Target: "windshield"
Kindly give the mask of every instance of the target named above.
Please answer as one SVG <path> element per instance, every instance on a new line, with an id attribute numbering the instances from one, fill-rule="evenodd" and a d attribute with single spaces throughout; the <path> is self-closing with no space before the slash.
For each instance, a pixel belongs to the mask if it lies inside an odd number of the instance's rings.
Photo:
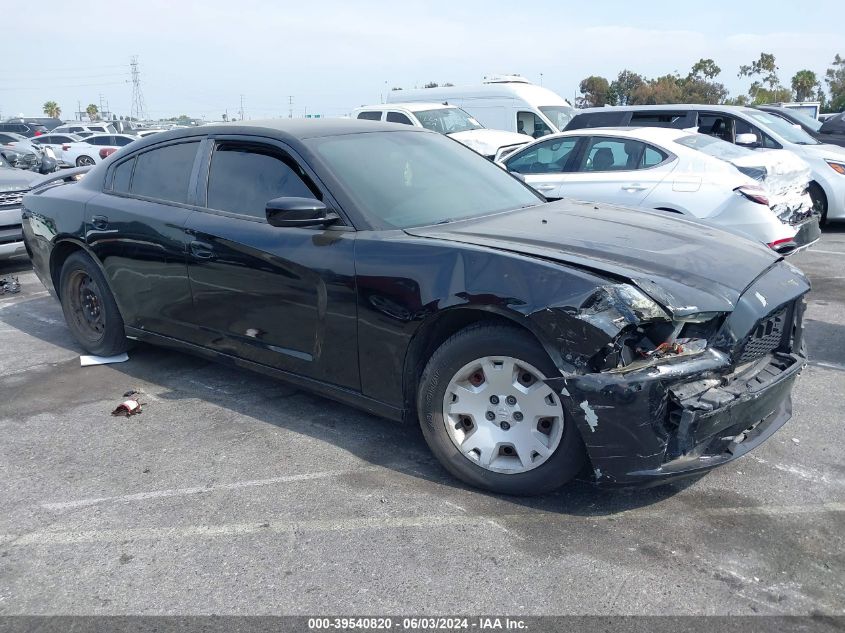
<path id="1" fill-rule="evenodd" d="M 747 110 L 743 112 L 754 121 L 782 137 L 785 141 L 801 145 L 814 145 L 819 143 L 802 129 L 780 118 L 765 112 Z"/>
<path id="2" fill-rule="evenodd" d="M 733 159 L 742 158 L 754 153 L 752 151 L 717 138 L 703 134 L 692 134 L 690 135 L 677 138 L 674 142 L 678 144 L 701 152 L 709 156 L 730 162 Z"/>
<path id="3" fill-rule="evenodd" d="M 399 131 L 395 132 L 363 133 L 317 138 L 307 141 L 327 165 L 346 193 L 373 224 L 381 228 L 409 228 L 486 215 L 541 204 L 543 200 L 525 185 L 485 158 L 457 142 L 438 134 Z"/>
<path id="4" fill-rule="evenodd" d="M 448 134 L 484 128 L 477 121 L 466 112 L 459 108 L 455 107 L 451 108 L 441 108 L 433 110 L 418 111 L 414 113 L 424 128 L 443 134 Z"/>
<path id="5" fill-rule="evenodd" d="M 557 131 L 563 131 L 575 115 L 576 113 L 574 109 L 567 105 L 560 105 L 558 106 L 540 106 L 539 109 L 553 124 L 557 129 Z"/>
<path id="6" fill-rule="evenodd" d="M 796 109 L 790 109 L 788 116 L 792 117 L 796 121 L 818 133 L 822 125 L 819 121 Z"/>

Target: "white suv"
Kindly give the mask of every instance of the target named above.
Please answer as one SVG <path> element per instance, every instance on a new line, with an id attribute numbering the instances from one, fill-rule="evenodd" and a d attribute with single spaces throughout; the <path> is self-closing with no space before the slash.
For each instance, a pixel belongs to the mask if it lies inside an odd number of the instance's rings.
<path id="1" fill-rule="evenodd" d="M 58 133 L 63 134 L 75 134 L 82 137 L 90 136 L 94 134 L 112 134 L 116 133 L 115 128 L 109 123 L 103 122 L 101 123 L 66 123 L 57 127 L 50 132 L 52 134 Z"/>
<path id="2" fill-rule="evenodd" d="M 534 140 L 530 136 L 509 131 L 487 129 L 461 108 L 440 103 L 392 103 L 362 107 L 353 111 L 352 117 L 357 119 L 382 121 L 421 127 L 447 135 L 451 137 L 491 160 L 503 149 L 512 150 Z"/>

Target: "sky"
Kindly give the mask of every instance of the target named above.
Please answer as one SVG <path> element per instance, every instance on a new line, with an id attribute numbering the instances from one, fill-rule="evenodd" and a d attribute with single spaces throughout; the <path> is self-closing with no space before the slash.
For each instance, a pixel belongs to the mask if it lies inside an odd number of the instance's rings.
<path id="1" fill-rule="evenodd" d="M 342 115 L 363 104 L 378 103 L 392 86 L 411 88 L 433 81 L 461 85 L 479 84 L 486 75 L 518 73 L 572 101 L 581 78 L 596 74 L 612 79 L 625 67 L 651 78 L 676 71 L 684 75 L 699 58 L 713 58 L 723 71 L 719 78 L 734 95 L 747 92 L 749 80 L 737 78 L 737 69 L 765 52 L 774 53 L 785 86 L 796 71 L 807 67 L 822 76 L 836 54 L 845 55 L 845 36 L 841 32 L 842 0 L 816 0 L 806 3 L 710 0 L 702 3 L 601 0 L 597 2 L 430 0 L 410 2 L 247 0 L 113 0 L 108 3 L 79 0 L 39 0 L 36 26 L 4 33 L 4 53 L 0 58 L 0 116 L 40 115 L 45 100 L 58 101 L 65 119 L 72 119 L 78 104 L 101 103 L 117 115 L 129 115 L 131 105 L 130 57 L 138 56 L 142 92 L 148 114 L 154 118 L 185 115 L 215 120 L 238 115 L 242 98 L 246 119 L 309 114 Z M 0 0 L 0 13 L 5 24 L 30 24 L 33 15 L 30 3 Z"/>

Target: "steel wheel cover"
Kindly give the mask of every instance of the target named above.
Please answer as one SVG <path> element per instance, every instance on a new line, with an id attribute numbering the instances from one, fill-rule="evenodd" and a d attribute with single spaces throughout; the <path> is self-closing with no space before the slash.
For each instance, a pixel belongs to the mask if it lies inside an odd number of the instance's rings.
<path id="1" fill-rule="evenodd" d="M 521 360 L 506 356 L 490 356 L 475 360 L 465 365 L 453 376 L 446 389 L 443 404 L 444 422 L 451 441 L 466 458 L 481 467 L 494 472 L 516 474 L 529 471 L 545 463 L 557 448 L 563 435 L 564 418 L 561 400 L 544 381 L 546 376 L 535 367 Z"/>

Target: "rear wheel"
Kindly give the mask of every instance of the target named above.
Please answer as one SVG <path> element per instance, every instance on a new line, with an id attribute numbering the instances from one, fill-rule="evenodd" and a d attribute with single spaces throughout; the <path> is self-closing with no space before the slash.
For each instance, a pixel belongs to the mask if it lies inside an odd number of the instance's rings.
<path id="1" fill-rule="evenodd" d="M 79 167 L 87 166 L 91 166 L 95 165 L 94 159 L 86 155 L 81 155 L 76 160 L 76 165 Z"/>
<path id="2" fill-rule="evenodd" d="M 102 356 L 112 356 L 126 351 L 127 345 L 122 318 L 103 274 L 91 258 L 83 252 L 76 252 L 69 256 L 62 267 L 60 281 L 60 295 L 63 312 L 69 328 L 83 349 L 89 353 Z"/>
<path id="3" fill-rule="evenodd" d="M 418 414 L 425 439 L 438 460 L 453 474 L 470 485 L 505 494 L 532 495 L 551 491 L 573 479 L 583 467 L 585 454 L 579 433 L 573 422 L 568 421 L 560 397 L 543 381 L 559 373 L 545 351 L 527 332 L 512 327 L 495 325 L 475 325 L 459 332 L 446 341 L 431 357 L 421 378 L 418 396 Z"/>

